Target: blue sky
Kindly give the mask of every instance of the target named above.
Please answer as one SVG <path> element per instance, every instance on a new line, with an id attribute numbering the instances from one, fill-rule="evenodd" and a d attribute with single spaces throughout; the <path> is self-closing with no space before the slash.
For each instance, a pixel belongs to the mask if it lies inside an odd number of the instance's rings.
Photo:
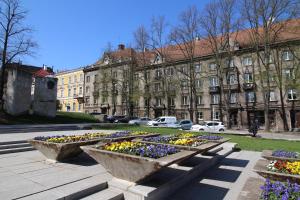
<path id="1" fill-rule="evenodd" d="M 147 0 L 149 1 L 142 0 L 22 0 L 23 7 L 28 11 L 28 16 L 25 23 L 29 25 L 36 31 L 33 34 L 33 39 L 38 43 L 39 47 L 36 51 L 36 55 L 32 58 L 28 57 L 22 59 L 24 63 L 39 66 L 43 64 L 51 66 L 56 70 L 70 69 L 91 64 L 95 62 L 101 55 L 101 54 L 109 41 L 116 47 L 120 42 L 127 45 L 133 43 L 133 31 L 141 24 L 145 24 L 146 26 L 150 23 L 152 16 L 164 15 L 170 24 L 175 24 L 178 18 L 179 13 L 191 5 L 195 5 L 201 10 L 208 0 Z"/>

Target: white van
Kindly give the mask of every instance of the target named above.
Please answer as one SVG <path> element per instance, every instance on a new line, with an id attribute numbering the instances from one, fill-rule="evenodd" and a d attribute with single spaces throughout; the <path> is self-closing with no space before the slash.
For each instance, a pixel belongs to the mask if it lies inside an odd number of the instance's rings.
<path id="1" fill-rule="evenodd" d="M 154 121 L 152 125 L 154 126 L 163 127 L 167 127 L 176 123 L 177 120 L 176 117 L 170 116 L 164 116 L 157 118 L 157 120 L 155 122 Z"/>

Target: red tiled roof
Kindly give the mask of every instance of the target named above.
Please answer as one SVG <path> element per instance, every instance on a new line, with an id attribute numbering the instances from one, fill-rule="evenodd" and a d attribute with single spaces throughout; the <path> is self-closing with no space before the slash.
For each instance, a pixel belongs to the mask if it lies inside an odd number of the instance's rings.
<path id="1" fill-rule="evenodd" d="M 41 68 L 41 69 L 34 73 L 33 76 L 36 77 L 44 77 L 49 76 L 54 74 L 54 73 L 47 70 L 45 70 Z"/>

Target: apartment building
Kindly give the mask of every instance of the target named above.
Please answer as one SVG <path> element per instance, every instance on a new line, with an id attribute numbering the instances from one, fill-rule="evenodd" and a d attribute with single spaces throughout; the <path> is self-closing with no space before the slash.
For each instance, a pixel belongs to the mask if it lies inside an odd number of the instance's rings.
<path id="1" fill-rule="evenodd" d="M 230 58 L 221 53 L 223 66 L 221 75 L 217 68 L 216 60 L 206 41 L 202 39 L 195 42 L 195 55 L 192 63 L 184 56 L 179 47 L 173 46 L 165 47 L 165 55 L 159 55 L 156 51 L 137 52 L 122 45 L 115 51 L 108 55 L 104 54 L 102 58 L 94 64 L 84 69 L 86 82 L 85 95 L 86 112 L 100 112 L 111 115 L 116 114 L 127 115 L 130 111 L 137 116 L 149 116 L 153 118 L 164 115 L 173 115 L 180 119 L 190 118 L 190 114 L 193 113 L 195 122 L 210 120 L 220 120 L 221 114 L 225 123 L 229 121 L 233 128 L 247 128 L 253 118 L 257 118 L 263 127 L 267 116 L 270 120 L 271 128 L 277 130 L 283 130 L 280 91 L 278 87 L 278 80 L 272 78 L 272 73 L 278 73 L 278 61 L 270 56 L 270 67 L 268 72 L 259 70 L 259 60 L 256 53 L 250 43 L 246 30 L 239 33 L 237 37 L 232 39 L 232 49 L 234 49 Z M 300 55 L 300 20 L 294 20 L 290 25 L 290 29 L 282 32 L 279 40 L 271 47 L 278 50 L 280 64 L 282 68 L 281 74 L 282 78 L 281 82 L 288 83 L 282 85 L 285 112 L 290 128 L 300 127 L 300 108 L 298 90 L 294 85 L 290 84 L 291 79 L 297 81 Z M 265 82 L 261 80 L 269 80 L 269 115 L 264 117 L 265 101 Z M 195 76 L 192 78 L 193 83 L 188 75 L 192 65 Z M 141 53 L 148 62 L 141 64 Z M 191 98 L 194 105 L 191 113 Z M 264 74 L 270 77 L 261 78 Z M 194 90 L 192 95 L 191 90 Z"/>
<path id="2" fill-rule="evenodd" d="M 59 102 L 59 109 L 60 111 L 71 112 L 82 112 L 84 111 L 83 107 L 84 87 L 84 77 L 83 68 L 78 68 L 78 69 L 63 71 L 59 72 L 55 75 L 58 80 L 57 93 L 57 99 Z"/>

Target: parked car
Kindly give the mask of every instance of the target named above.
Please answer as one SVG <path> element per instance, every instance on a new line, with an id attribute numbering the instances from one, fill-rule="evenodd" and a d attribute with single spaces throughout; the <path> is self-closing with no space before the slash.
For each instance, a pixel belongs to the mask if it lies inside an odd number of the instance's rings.
<path id="1" fill-rule="evenodd" d="M 100 113 L 96 112 L 93 112 L 89 114 L 91 115 L 97 119 L 100 121 L 98 122 L 107 122 L 107 115 L 105 114 Z"/>
<path id="2" fill-rule="evenodd" d="M 180 129 L 185 130 L 189 130 L 191 129 L 193 124 L 191 120 L 180 120 L 173 124 L 169 124 L 167 127 Z"/>
<path id="3" fill-rule="evenodd" d="M 150 120 L 151 122 L 151 119 L 146 117 L 144 117 L 140 118 L 131 120 L 128 122 L 129 124 L 142 125 L 147 125 Z"/>
<path id="4" fill-rule="evenodd" d="M 173 126 L 176 122 L 176 120 L 177 122 L 176 117 L 170 116 L 161 116 L 163 117 L 159 117 L 152 125 L 153 126 L 166 127 Z"/>
<path id="5" fill-rule="evenodd" d="M 199 131 L 216 132 L 221 131 L 225 131 L 225 128 L 223 122 L 215 121 L 206 121 L 202 124 L 197 124 L 192 126 L 192 130 Z"/>
<path id="6" fill-rule="evenodd" d="M 107 119 L 108 122 L 113 123 L 117 122 L 122 119 L 126 117 L 127 116 L 121 115 L 116 115 L 112 116 L 108 116 Z"/>
<path id="7" fill-rule="evenodd" d="M 134 120 L 139 118 L 137 117 L 130 117 L 126 116 L 126 117 L 120 119 L 116 119 L 115 122 L 116 123 L 127 123 L 131 120 Z"/>
<path id="8" fill-rule="evenodd" d="M 149 126 L 153 126 L 153 124 L 157 122 L 159 119 L 160 118 L 155 118 L 155 119 L 148 121 L 147 125 Z"/>

